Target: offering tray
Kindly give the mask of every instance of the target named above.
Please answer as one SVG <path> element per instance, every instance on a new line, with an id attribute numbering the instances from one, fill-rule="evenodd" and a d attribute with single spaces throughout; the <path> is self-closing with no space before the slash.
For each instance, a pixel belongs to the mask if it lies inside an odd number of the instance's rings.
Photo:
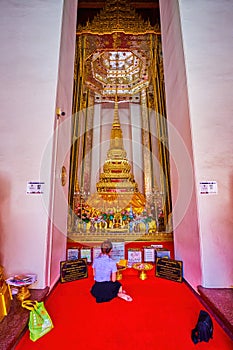
<path id="1" fill-rule="evenodd" d="M 26 275 L 16 275 L 11 277 L 6 280 L 6 283 L 10 285 L 18 288 L 19 290 L 17 297 L 18 300 L 22 301 L 29 298 L 30 294 L 28 287 L 29 286 L 34 283 L 37 279 L 37 276 L 34 274 L 28 274 Z"/>
<path id="2" fill-rule="evenodd" d="M 139 277 L 141 280 L 145 280 L 147 277 L 147 271 L 151 270 L 152 268 L 153 270 L 153 265 L 148 263 L 134 263 L 132 267 L 139 272 Z"/>

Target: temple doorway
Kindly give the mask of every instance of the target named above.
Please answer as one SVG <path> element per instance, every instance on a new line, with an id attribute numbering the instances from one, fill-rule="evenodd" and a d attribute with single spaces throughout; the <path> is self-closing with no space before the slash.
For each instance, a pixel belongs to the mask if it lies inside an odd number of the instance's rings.
<path id="1" fill-rule="evenodd" d="M 151 18 L 145 10 L 147 2 L 143 2 L 144 6 L 143 16 L 126 0 L 106 0 L 93 15 L 92 19 L 85 22 L 78 17 L 76 41 L 76 51 L 74 72 L 72 142 L 70 165 L 69 190 L 68 238 L 81 242 L 101 240 L 106 236 L 127 241 L 137 240 L 156 241 L 172 240 L 172 205 L 171 201 L 169 155 L 164 83 L 162 45 L 158 11 Z M 79 1 L 79 9 L 84 8 L 84 2 Z M 154 7 L 158 10 L 158 1 Z"/>

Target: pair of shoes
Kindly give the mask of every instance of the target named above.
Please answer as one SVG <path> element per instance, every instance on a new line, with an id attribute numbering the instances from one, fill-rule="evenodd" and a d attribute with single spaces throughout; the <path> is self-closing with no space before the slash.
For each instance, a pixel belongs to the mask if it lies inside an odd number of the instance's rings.
<path id="1" fill-rule="evenodd" d="M 124 293 L 119 293 L 118 296 L 126 301 L 130 302 L 131 301 L 133 300 L 132 297 L 131 297 L 128 295 Z"/>

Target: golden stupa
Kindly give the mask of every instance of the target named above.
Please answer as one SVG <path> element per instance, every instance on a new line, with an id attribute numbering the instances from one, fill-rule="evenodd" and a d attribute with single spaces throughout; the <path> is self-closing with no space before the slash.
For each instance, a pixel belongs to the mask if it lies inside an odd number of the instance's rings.
<path id="1" fill-rule="evenodd" d="M 145 206 L 146 202 L 144 195 L 139 192 L 137 183 L 135 181 L 134 176 L 131 172 L 131 166 L 127 158 L 127 154 L 124 148 L 121 126 L 120 124 L 118 110 L 118 103 L 115 99 L 114 118 L 111 133 L 110 144 L 106 160 L 103 167 L 103 171 L 100 175 L 99 180 L 96 185 L 97 192 L 90 197 L 87 202 L 88 206 L 100 213 L 107 212 L 119 213 L 125 210 L 138 214 L 142 212 Z"/>

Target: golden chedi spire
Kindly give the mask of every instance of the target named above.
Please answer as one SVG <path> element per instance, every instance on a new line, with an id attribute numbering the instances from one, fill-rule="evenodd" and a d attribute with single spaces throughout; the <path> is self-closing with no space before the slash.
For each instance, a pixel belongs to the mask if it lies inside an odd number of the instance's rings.
<path id="1" fill-rule="evenodd" d="M 110 143 L 110 147 L 108 152 L 107 157 L 111 159 L 112 155 L 114 157 L 116 157 L 116 151 L 118 151 L 119 155 L 119 157 L 121 157 L 125 158 L 126 156 L 126 152 L 124 149 L 123 140 L 123 136 L 121 128 L 119 119 L 118 106 L 117 97 L 115 97 L 114 116 L 114 118 L 112 126 Z"/>
<path id="2" fill-rule="evenodd" d="M 138 191 L 138 186 L 134 179 L 134 176 L 131 172 L 131 166 L 127 158 L 127 154 L 124 148 L 122 132 L 119 117 L 117 100 L 115 98 L 114 116 L 111 133 L 110 146 L 108 151 L 106 160 L 103 167 L 103 171 L 100 175 L 99 182 L 96 183 L 97 193 L 92 196 L 88 204 L 98 210 L 99 209 L 111 210 L 115 212 L 123 210 L 130 210 L 131 207 L 135 213 L 141 213 L 143 210 L 146 202 L 144 195 Z"/>

